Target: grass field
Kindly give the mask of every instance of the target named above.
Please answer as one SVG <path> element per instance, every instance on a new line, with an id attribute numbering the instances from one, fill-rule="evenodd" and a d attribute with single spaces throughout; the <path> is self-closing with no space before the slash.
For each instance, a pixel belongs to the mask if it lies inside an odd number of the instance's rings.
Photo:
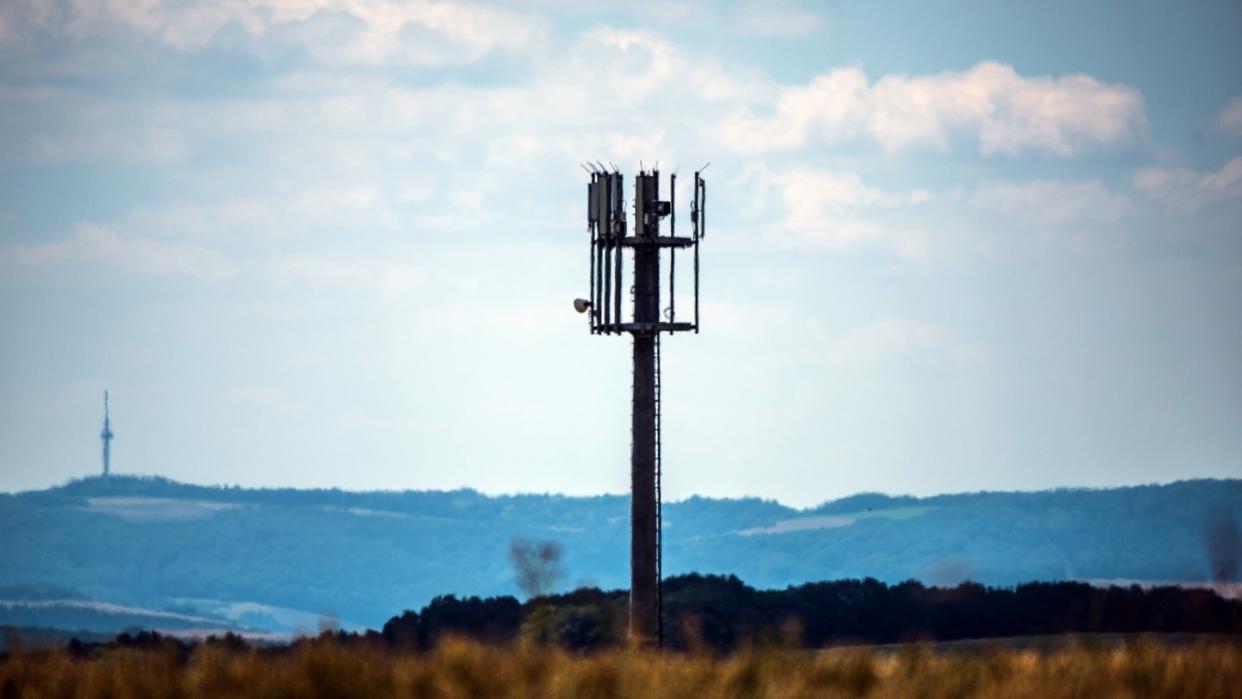
<path id="1" fill-rule="evenodd" d="M 877 649 L 853 648 L 817 652 L 776 648 L 743 652 L 726 657 L 621 651 L 579 657 L 554 649 L 525 646 L 501 649 L 464 641 L 448 642 L 425 654 L 392 651 L 387 648 L 322 638 L 285 648 L 254 649 L 217 643 L 201 644 L 191 649 L 170 644 L 144 648 L 108 647 L 75 654 L 65 651 L 16 652 L 0 658 L 0 697 L 434 697 L 443 699 L 489 697 L 641 698 L 792 697 L 1236 697 L 1242 695 L 1242 644 L 1225 641 L 1172 645 L 1149 639 L 1121 642 L 1071 642 L 1043 650 L 981 645 L 965 649 L 939 649 L 921 644 Z"/>

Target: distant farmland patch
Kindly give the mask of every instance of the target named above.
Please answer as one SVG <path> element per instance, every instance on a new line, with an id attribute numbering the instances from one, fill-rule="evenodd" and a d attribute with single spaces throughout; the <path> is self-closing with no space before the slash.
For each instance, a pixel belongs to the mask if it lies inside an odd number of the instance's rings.
<path id="1" fill-rule="evenodd" d="M 143 522 L 166 521 L 182 521 L 209 518 L 222 511 L 238 509 L 240 504 L 209 501 L 146 497 L 93 497 L 87 499 L 85 510 L 119 517 L 128 521 Z"/>
<path id="2" fill-rule="evenodd" d="M 803 517 L 780 520 L 769 526 L 747 528 L 736 532 L 740 535 L 747 536 L 766 534 L 780 534 L 792 532 L 836 528 L 849 526 L 861 519 L 882 519 L 907 520 L 921 516 L 933 508 L 925 506 L 914 506 L 873 510 L 867 510 L 838 515 L 823 515 Z"/>

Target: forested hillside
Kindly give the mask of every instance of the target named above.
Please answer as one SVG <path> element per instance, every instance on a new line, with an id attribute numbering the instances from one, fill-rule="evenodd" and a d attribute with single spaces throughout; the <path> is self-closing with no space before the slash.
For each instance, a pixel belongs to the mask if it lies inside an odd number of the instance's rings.
<path id="1" fill-rule="evenodd" d="M 45 491 L 0 496 L 0 585 L 12 599 L 34 589 L 45 605 L 49 584 L 67 591 L 63 595 L 198 618 L 220 619 L 249 629 L 312 630 L 318 616 L 338 618 L 346 625 L 380 626 L 395 613 L 424 605 L 437 594 L 499 595 L 516 593 L 508 550 L 514 538 L 558 542 L 564 551 L 562 591 L 586 585 L 609 589 L 626 587 L 628 576 L 628 498 L 620 496 L 568 497 L 551 495 L 487 496 L 473 491 L 352 493 L 335 490 L 273 490 L 191 486 L 162 479 L 89 478 Z M 927 498 L 857 495 L 801 511 L 759 499 L 721 500 L 696 498 L 665 504 L 665 574 L 732 574 L 758 588 L 777 588 L 812 581 L 870 577 L 893 584 L 911 578 L 942 585 L 969 579 L 996 586 L 1043 579 L 1206 581 L 1211 569 L 1204 523 L 1209 512 L 1234 514 L 1242 499 L 1242 480 L 1209 480 L 1115 489 L 945 495 Z"/>

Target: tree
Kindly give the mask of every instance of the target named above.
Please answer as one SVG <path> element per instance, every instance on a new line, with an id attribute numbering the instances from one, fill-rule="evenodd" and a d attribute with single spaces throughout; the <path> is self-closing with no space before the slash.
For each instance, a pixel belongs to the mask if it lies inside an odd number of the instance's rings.
<path id="1" fill-rule="evenodd" d="M 1242 557 L 1242 537 L 1232 508 L 1222 503 L 1218 503 L 1208 510 L 1204 525 L 1204 541 L 1211 568 L 1213 582 L 1222 585 L 1228 585 L 1234 581 L 1237 575 L 1240 557 Z"/>
<path id="2" fill-rule="evenodd" d="M 550 541 L 535 543 L 518 537 L 510 543 L 510 559 L 514 569 L 516 583 L 518 588 L 527 599 L 545 596 L 553 592 L 556 586 L 565 576 L 562 564 L 562 549 L 558 543 Z"/>

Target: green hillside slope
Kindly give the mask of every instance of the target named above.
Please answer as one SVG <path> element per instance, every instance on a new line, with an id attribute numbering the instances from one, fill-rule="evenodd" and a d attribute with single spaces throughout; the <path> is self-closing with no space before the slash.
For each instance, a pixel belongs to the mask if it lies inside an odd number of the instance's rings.
<path id="1" fill-rule="evenodd" d="M 321 616 L 375 626 L 402 609 L 420 607 L 435 595 L 449 593 L 491 595 L 515 592 L 507 551 L 513 538 L 559 541 L 565 552 L 565 588 L 581 585 L 626 587 L 628 576 L 628 498 L 617 496 L 579 497 L 536 495 L 489 497 L 472 491 L 355 493 L 332 490 L 271 490 L 191 486 L 163 480 L 115 477 L 77 481 L 49 490 L 0 496 L 0 586 L 60 585 L 102 602 L 217 617 L 224 613 L 252 627 L 287 627 Z M 869 576 L 892 582 L 913 578 L 944 585 L 968 578 L 1001 586 L 1029 580 L 1092 579 L 1205 580 L 1209 570 L 1202 525 L 1208 508 L 1242 504 L 1242 480 L 1209 480 L 1104 490 L 1061 490 L 1031 493 L 977 493 L 918 498 L 859 495 L 800 511 L 770 501 L 693 498 L 665 505 L 665 573 L 731 573 L 758 587 L 779 587 L 807 581 Z"/>

